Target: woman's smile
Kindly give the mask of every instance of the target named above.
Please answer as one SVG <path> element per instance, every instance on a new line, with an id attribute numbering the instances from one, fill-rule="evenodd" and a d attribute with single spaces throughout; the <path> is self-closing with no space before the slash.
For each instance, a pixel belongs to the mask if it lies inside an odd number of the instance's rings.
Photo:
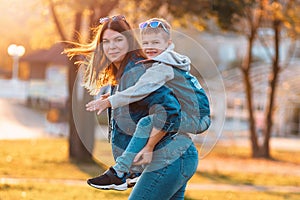
<path id="1" fill-rule="evenodd" d="M 109 52 L 108 54 L 113 57 L 115 57 L 119 55 L 121 53 L 119 52 Z"/>

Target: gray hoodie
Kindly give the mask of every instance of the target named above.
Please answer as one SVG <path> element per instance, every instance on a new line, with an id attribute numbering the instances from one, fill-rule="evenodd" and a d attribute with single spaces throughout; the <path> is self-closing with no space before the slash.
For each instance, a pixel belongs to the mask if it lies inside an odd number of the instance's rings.
<path id="1" fill-rule="evenodd" d="M 174 73 L 173 66 L 181 70 L 188 72 L 190 71 L 190 64 L 191 62 L 189 58 L 174 51 L 174 44 L 171 44 L 166 50 L 159 55 L 151 59 L 152 60 L 157 62 L 153 63 L 139 79 L 134 86 L 120 92 L 117 92 L 113 95 L 108 98 L 110 102 L 113 109 L 119 107 L 135 102 L 139 101 L 147 96 L 152 92 L 156 90 L 174 78 Z M 201 88 L 200 83 L 197 87 Z"/>
<path id="2" fill-rule="evenodd" d="M 190 66 L 191 62 L 189 58 L 186 56 L 178 53 L 174 51 L 175 44 L 174 46 L 173 42 L 166 50 L 157 56 L 152 59 L 152 60 L 172 66 L 188 72 L 190 71 Z"/>

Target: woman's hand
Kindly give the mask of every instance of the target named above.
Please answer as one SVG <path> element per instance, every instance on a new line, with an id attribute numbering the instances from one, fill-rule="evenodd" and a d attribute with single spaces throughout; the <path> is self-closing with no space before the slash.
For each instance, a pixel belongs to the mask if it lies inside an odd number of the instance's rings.
<path id="1" fill-rule="evenodd" d="M 86 110 L 89 111 L 93 111 L 98 110 L 97 115 L 98 115 L 107 108 L 110 107 L 111 107 L 111 105 L 108 99 L 107 98 L 109 97 L 109 93 L 105 93 L 107 94 L 101 95 L 101 96 L 98 100 L 94 100 L 86 104 Z"/>
<path id="2" fill-rule="evenodd" d="M 102 99 L 107 99 L 110 95 L 109 91 L 108 93 L 106 93 L 100 96 L 100 100 L 101 99 L 104 100 Z"/>
<path id="3" fill-rule="evenodd" d="M 151 163 L 153 154 L 153 148 L 152 148 L 145 146 L 135 157 L 134 161 L 133 159 L 133 164 L 136 165 L 140 165 L 147 164 Z"/>

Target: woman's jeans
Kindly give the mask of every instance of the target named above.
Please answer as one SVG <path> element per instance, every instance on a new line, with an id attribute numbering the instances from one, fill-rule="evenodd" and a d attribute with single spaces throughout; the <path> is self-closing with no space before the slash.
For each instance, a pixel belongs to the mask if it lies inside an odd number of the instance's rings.
<path id="1" fill-rule="evenodd" d="M 152 162 L 147 166 L 133 189 L 129 197 L 129 200 L 177 200 L 183 200 L 187 182 L 193 175 L 196 171 L 198 163 L 198 152 L 190 138 L 188 136 L 180 134 L 174 134 L 166 137 L 163 141 L 158 144 L 156 149 L 155 149 Z"/>

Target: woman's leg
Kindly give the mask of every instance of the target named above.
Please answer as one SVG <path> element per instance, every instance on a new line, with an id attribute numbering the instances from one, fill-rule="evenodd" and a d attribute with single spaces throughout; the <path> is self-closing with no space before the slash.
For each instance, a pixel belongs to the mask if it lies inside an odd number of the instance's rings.
<path id="1" fill-rule="evenodd" d="M 186 185 L 188 184 L 184 184 L 170 199 L 171 200 L 183 200 L 184 199 L 184 195 L 186 190 Z"/>
<path id="2" fill-rule="evenodd" d="M 185 151 L 181 152 L 179 157 L 175 160 L 167 165 L 163 164 L 163 162 L 167 163 L 174 159 L 169 156 L 174 156 L 178 153 L 167 151 L 174 148 L 165 149 L 168 153 L 153 162 L 157 165 L 159 161 L 162 163 L 161 168 L 153 171 L 148 169 L 151 169 L 151 164 L 147 166 L 133 190 L 128 200 L 141 200 L 164 199 L 183 200 L 185 188 L 187 182 L 192 176 L 195 172 L 197 168 L 198 162 L 198 154 L 196 149 L 193 143 L 190 143 L 190 145 Z M 179 144 L 183 142 L 180 138 L 176 138 L 178 142 L 173 142 Z M 185 147 L 183 146 L 178 146 L 177 150 Z M 157 168 L 155 166 L 153 169 Z"/>
<path id="3" fill-rule="evenodd" d="M 140 120 L 137 125 L 136 130 L 130 142 L 125 150 L 122 154 L 121 156 L 117 157 L 116 162 L 116 163 L 113 167 L 116 171 L 126 173 L 130 172 L 130 168 L 135 157 L 137 153 L 141 151 L 142 149 L 146 144 L 150 135 L 150 133 L 152 129 L 152 124 L 153 116 L 151 115 L 145 117 L 141 119 Z"/>

